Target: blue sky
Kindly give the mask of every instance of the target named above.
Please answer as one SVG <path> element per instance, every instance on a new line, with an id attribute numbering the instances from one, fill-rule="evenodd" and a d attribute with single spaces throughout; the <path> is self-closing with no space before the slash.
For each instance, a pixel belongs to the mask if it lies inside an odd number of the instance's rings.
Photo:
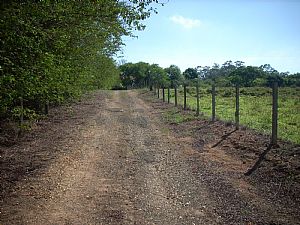
<path id="1" fill-rule="evenodd" d="M 128 62 L 137 62 L 142 61 L 150 63 L 156 63 L 163 67 L 167 67 L 174 64 L 180 67 L 183 72 L 187 67 L 206 66 L 211 66 L 215 63 L 222 64 L 228 60 L 236 61 L 239 60 L 244 61 L 246 65 L 258 66 L 264 64 L 269 64 L 280 72 L 290 71 L 291 73 L 300 72 L 300 0 L 203 0 L 171 0 L 163 7 L 157 6 L 158 14 L 154 14 L 145 22 L 146 28 L 144 31 L 136 32 L 137 38 L 132 38 L 126 37 L 124 40 L 126 45 L 123 50 L 123 58 Z M 159 0 L 166 2 L 168 0 Z"/>

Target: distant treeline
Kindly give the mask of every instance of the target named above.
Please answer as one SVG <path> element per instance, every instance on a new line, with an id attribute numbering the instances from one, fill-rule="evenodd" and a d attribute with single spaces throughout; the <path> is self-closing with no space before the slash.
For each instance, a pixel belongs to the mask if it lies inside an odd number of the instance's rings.
<path id="1" fill-rule="evenodd" d="M 143 86 L 146 84 L 158 86 L 171 86 L 183 84 L 185 82 L 195 81 L 196 77 L 200 79 L 202 83 L 207 84 L 215 83 L 216 85 L 225 87 L 237 84 L 244 87 L 262 86 L 260 87 L 271 86 L 274 81 L 278 82 L 279 86 L 294 87 L 300 87 L 300 73 L 291 74 L 287 72 L 281 73 L 274 69 L 268 64 L 263 65 L 258 67 L 254 66 L 245 66 L 243 61 L 231 62 L 233 61 L 227 61 L 220 66 L 219 64 L 215 64 L 211 67 L 207 66 L 203 67 L 189 68 L 182 73 L 178 66 L 172 65 L 167 68 L 162 68 L 157 64 L 149 64 L 144 62 L 134 63 L 126 63 L 120 66 L 122 86 L 127 88 L 130 87 L 138 87 Z"/>

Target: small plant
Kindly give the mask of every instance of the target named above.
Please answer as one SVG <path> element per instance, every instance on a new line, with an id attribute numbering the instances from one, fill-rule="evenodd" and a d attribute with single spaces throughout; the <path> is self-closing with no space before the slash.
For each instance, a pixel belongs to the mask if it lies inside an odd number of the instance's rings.
<path id="1" fill-rule="evenodd" d="M 18 121 L 19 121 L 19 128 L 21 131 L 24 130 L 30 130 L 31 126 L 31 123 L 39 118 L 39 115 L 33 110 L 26 108 L 16 107 L 11 111 L 13 120 Z"/>
<path id="2" fill-rule="evenodd" d="M 22 117 L 25 119 L 30 120 L 35 120 L 38 116 L 35 111 L 27 108 L 16 107 L 12 110 L 11 114 L 12 112 L 13 119 L 17 120 L 18 119 Z"/>

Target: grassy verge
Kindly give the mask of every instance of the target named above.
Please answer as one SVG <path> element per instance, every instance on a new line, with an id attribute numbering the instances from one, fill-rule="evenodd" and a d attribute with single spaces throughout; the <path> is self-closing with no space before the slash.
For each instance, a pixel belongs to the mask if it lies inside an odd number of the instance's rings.
<path id="1" fill-rule="evenodd" d="M 267 134 L 271 134 L 272 106 L 272 97 L 270 88 L 264 88 L 255 87 L 251 88 L 240 88 L 240 122 L 241 124 Z M 300 88 L 279 88 L 279 118 L 278 122 L 279 130 L 278 130 L 280 138 L 300 144 Z M 234 121 L 235 109 L 235 92 L 234 88 L 217 88 L 216 105 L 216 114 L 219 119 L 226 121 Z M 211 93 L 209 88 L 200 88 L 200 110 L 206 117 L 210 117 L 212 109 L 211 106 Z M 189 87 L 187 90 L 187 104 L 190 109 L 195 110 L 196 108 L 196 92 L 194 87 Z M 178 104 L 183 106 L 183 88 L 178 88 Z M 174 90 L 171 90 L 171 103 L 174 103 Z M 165 98 L 167 102 L 167 91 L 165 91 Z M 160 95 L 162 98 L 162 91 Z"/>
<path id="2" fill-rule="evenodd" d="M 163 115 L 164 118 L 167 122 L 175 124 L 181 124 L 179 123 L 190 121 L 195 119 L 195 115 L 189 114 L 183 114 L 182 111 L 179 110 L 175 108 L 171 108 L 173 109 L 168 109 Z"/>

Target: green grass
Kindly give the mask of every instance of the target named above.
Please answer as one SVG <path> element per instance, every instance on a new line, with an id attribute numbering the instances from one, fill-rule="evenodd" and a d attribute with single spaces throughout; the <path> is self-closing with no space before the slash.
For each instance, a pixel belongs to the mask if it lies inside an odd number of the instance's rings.
<path id="1" fill-rule="evenodd" d="M 194 119 L 195 119 L 195 115 L 189 114 L 184 114 L 179 110 L 175 108 L 168 110 L 163 114 L 164 119 L 170 123 L 179 124 L 183 122 L 190 121 Z"/>
<path id="2" fill-rule="evenodd" d="M 272 108 L 272 90 L 268 88 L 252 87 L 254 88 L 240 88 L 240 124 L 241 124 L 267 134 L 271 134 Z M 279 88 L 279 109 L 278 132 L 280 138 L 300 144 L 300 88 Z M 235 109 L 235 88 L 217 88 L 216 105 L 216 114 L 219 119 L 226 121 L 234 121 Z M 200 110 L 206 117 L 210 118 L 212 109 L 211 104 L 211 93 L 210 89 L 200 88 Z M 187 106 L 191 109 L 196 110 L 196 92 L 195 88 L 188 87 L 187 92 Z M 183 89 L 182 87 L 178 89 L 178 104 L 183 106 Z M 171 90 L 171 103 L 174 103 L 174 90 Z M 165 98 L 167 103 L 167 91 L 165 91 Z M 162 99 L 162 91 L 160 96 Z"/>

